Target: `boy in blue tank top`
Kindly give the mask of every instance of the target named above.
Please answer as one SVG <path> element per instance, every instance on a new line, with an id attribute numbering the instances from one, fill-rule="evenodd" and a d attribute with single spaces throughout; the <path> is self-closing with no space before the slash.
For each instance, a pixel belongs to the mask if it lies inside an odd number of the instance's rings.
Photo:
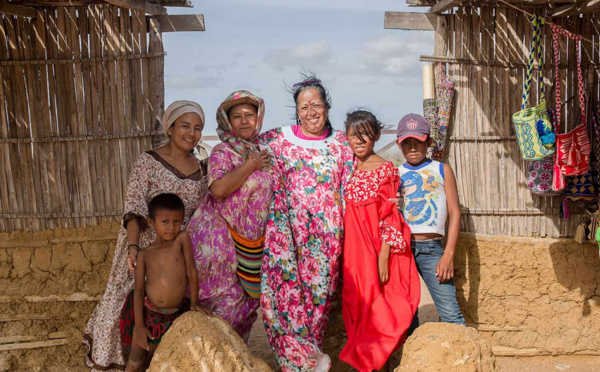
<path id="1" fill-rule="evenodd" d="M 452 323 L 465 325 L 465 321 L 459 308 L 453 281 L 454 273 L 454 254 L 460 228 L 460 207 L 455 176 L 450 166 L 427 158 L 427 150 L 432 144 L 429 126 L 424 118 L 417 114 L 408 114 L 401 119 L 397 128 L 397 144 L 407 161 L 400 166 L 401 184 L 399 190 L 399 207 L 412 232 L 411 246 L 419 273 L 423 279 L 431 295 L 442 321 Z M 411 328 L 418 327 L 418 318 L 416 314 Z M 446 247 L 441 246 L 445 236 Z M 448 230 L 446 231 L 446 219 L 448 219 Z"/>

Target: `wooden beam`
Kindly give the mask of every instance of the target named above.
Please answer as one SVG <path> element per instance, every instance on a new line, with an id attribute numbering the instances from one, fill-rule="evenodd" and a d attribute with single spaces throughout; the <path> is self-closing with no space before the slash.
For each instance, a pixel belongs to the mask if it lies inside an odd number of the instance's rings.
<path id="1" fill-rule="evenodd" d="M 107 3 L 118 6 L 126 8 L 144 11 L 146 13 L 154 15 L 167 15 L 167 10 L 162 6 L 155 4 L 142 0 L 106 0 Z"/>
<path id="2" fill-rule="evenodd" d="M 384 29 L 389 29 L 412 30 L 434 31 L 438 22 L 438 18 L 446 16 L 433 14 L 414 12 L 391 12 L 389 11 L 385 13 Z"/>
<path id="3" fill-rule="evenodd" d="M 462 1 L 454 0 L 440 0 L 428 10 L 428 13 L 441 13 L 452 8 L 457 5 Z"/>
<path id="4" fill-rule="evenodd" d="M 36 18 L 38 12 L 33 8 L 17 5 L 12 4 L 0 3 L 0 13 L 19 16 L 27 17 L 32 18 Z"/>
<path id="5" fill-rule="evenodd" d="M 20 350 L 27 349 L 33 349 L 38 348 L 51 347 L 65 345 L 68 343 L 68 339 L 59 339 L 57 340 L 41 341 L 33 342 L 29 342 L 19 343 L 0 345 L 0 351 Z"/>
<path id="6" fill-rule="evenodd" d="M 15 343 L 33 341 L 37 339 L 37 337 L 35 336 L 22 336 L 17 336 L 0 337 L 0 345 L 5 344 L 11 344 Z"/>
<path id="7" fill-rule="evenodd" d="M 166 7 L 186 7 L 193 8 L 193 5 L 190 0 L 160 0 L 159 4 Z"/>
<path id="8" fill-rule="evenodd" d="M 588 13 L 600 10 L 600 0 L 588 0 L 587 2 L 569 5 L 557 8 L 551 13 L 553 17 L 567 16 Z"/>
<path id="9" fill-rule="evenodd" d="M 153 16 L 146 16 L 146 21 L 149 29 L 150 19 L 156 20 L 160 25 L 162 32 L 177 32 L 200 31 L 205 31 L 204 15 L 200 14 L 194 15 L 175 15 Z"/>
<path id="10" fill-rule="evenodd" d="M 430 7 L 434 5 L 435 5 L 435 0 L 406 0 L 407 5 L 410 7 Z"/>

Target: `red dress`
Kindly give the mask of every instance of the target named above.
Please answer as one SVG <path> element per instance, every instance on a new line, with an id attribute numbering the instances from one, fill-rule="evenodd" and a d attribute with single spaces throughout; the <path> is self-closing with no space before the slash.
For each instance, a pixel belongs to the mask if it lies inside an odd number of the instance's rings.
<path id="1" fill-rule="evenodd" d="M 389 161 L 376 169 L 371 171 L 355 171 L 345 191 L 346 204 L 343 261 L 343 317 L 348 339 L 347 343 L 340 355 L 340 359 L 361 371 L 379 370 L 385 363 L 393 352 L 404 342 L 407 330 L 418 307 L 420 296 L 420 284 L 418 274 L 410 247 L 410 229 L 398 211 L 395 203 L 388 200 L 395 197 L 400 181 L 398 169 Z M 389 263 L 389 281 L 384 285 L 380 285 L 378 270 L 378 257 L 383 240 L 391 245 Z"/>

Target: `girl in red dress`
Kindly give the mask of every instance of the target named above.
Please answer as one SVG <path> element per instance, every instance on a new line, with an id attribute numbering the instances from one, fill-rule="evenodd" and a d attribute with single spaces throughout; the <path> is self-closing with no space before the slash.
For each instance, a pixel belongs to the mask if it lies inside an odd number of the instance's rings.
<path id="1" fill-rule="evenodd" d="M 362 372 L 389 371 L 388 358 L 406 340 L 406 333 L 420 301 L 420 282 L 410 246 L 410 229 L 397 208 L 397 204 L 389 199 L 395 197 L 400 183 L 399 171 L 393 164 L 374 153 L 374 144 L 379 138 L 383 126 L 371 112 L 360 110 L 348 114 L 345 124 L 348 141 L 357 159 L 357 166 L 345 191 L 346 208 L 345 217 L 343 263 L 343 317 L 348 340 L 340 355 L 340 359 Z"/>

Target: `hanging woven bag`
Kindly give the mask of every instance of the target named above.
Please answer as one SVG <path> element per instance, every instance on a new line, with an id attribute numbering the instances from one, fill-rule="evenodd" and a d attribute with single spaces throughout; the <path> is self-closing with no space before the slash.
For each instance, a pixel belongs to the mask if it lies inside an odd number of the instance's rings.
<path id="1" fill-rule="evenodd" d="M 550 197 L 559 196 L 563 194 L 563 190 L 552 190 L 552 184 L 554 161 L 555 154 L 552 156 L 546 157 L 542 159 L 530 162 L 530 165 L 528 175 L 528 186 L 531 192 L 536 195 Z M 554 128 L 556 118 L 553 109 L 548 109 L 548 116 Z"/>
<path id="2" fill-rule="evenodd" d="M 598 170 L 598 163 L 595 158 L 591 153 L 589 170 L 584 174 L 573 176 L 565 176 L 565 181 L 566 185 L 565 192 L 565 199 L 574 202 L 579 201 L 592 202 L 597 200 L 598 196 L 598 186 L 596 178 Z M 588 135 L 599 129 L 596 122 L 594 113 L 587 109 L 587 125 Z"/>
<path id="3" fill-rule="evenodd" d="M 541 16 L 535 15 L 531 18 L 533 29 L 532 45 L 528 63 L 521 109 L 512 116 L 518 142 L 523 159 L 528 160 L 536 160 L 541 159 L 553 154 L 555 151 L 555 138 L 548 118 L 546 101 L 545 100 L 543 78 L 543 65 L 541 35 L 541 29 L 544 24 L 544 20 Z M 527 108 L 533 72 L 533 68 L 534 56 L 537 52 L 539 67 L 539 73 L 538 73 L 540 92 L 540 103 L 536 106 Z"/>
<path id="4" fill-rule="evenodd" d="M 556 132 L 560 133 L 561 123 L 560 77 L 559 70 L 559 58 L 558 35 L 561 34 L 575 40 L 577 61 L 579 98 L 581 117 L 581 123 L 574 129 L 566 133 L 556 135 L 557 153 L 555 160 L 553 183 L 553 189 L 558 190 L 564 188 L 566 184 L 563 176 L 579 176 L 584 175 L 589 172 L 591 147 L 586 126 L 586 116 L 584 92 L 579 43 L 582 37 L 571 33 L 552 24 L 553 41 L 556 84 L 555 82 L 556 112 Z"/>

